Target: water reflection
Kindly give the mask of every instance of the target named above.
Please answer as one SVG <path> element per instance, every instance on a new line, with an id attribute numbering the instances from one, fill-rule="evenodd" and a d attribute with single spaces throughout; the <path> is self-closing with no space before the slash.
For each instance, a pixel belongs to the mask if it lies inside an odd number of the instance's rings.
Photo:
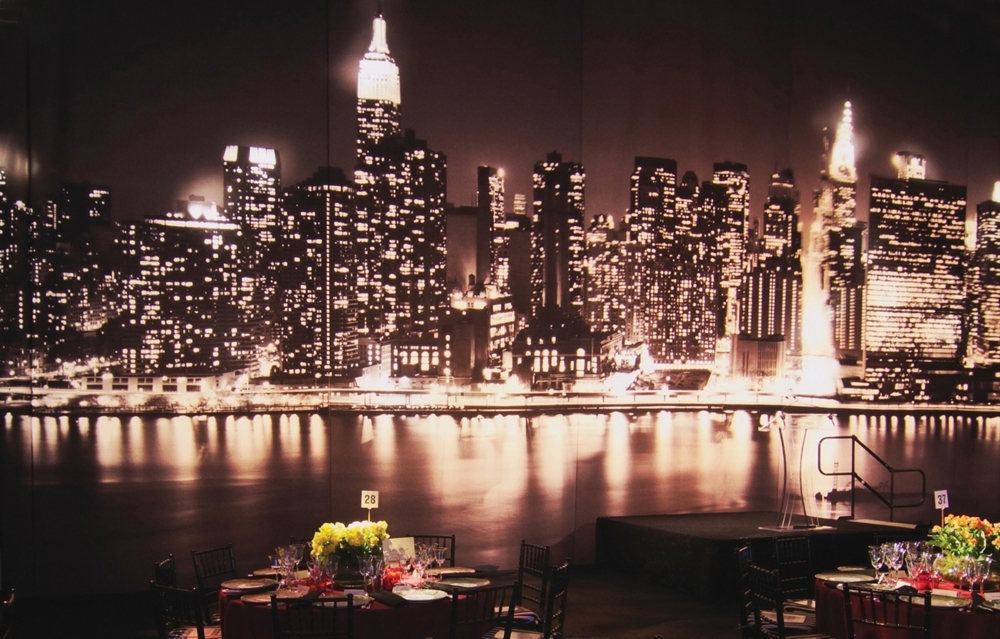
<path id="1" fill-rule="evenodd" d="M 455 532 L 460 564 L 514 564 L 520 539 L 561 546 L 579 562 L 593 559 L 593 521 L 602 516 L 691 512 L 777 509 L 783 462 L 778 434 L 757 429 L 772 416 L 727 413 L 655 412 L 540 416 L 494 415 L 364 416 L 314 413 L 215 417 L 3 416 L 3 547 L 31 550 L 4 554 L 4 581 L 27 583 L 38 593 L 50 586 L 33 580 L 56 569 L 65 557 L 48 549 L 65 546 L 65 531 L 72 530 L 74 548 L 83 549 L 79 568 L 97 577 L 89 584 L 95 592 L 143 590 L 150 561 L 232 541 L 238 549 L 239 569 L 254 570 L 277 542 L 309 534 L 323 521 L 361 519 L 360 490 L 379 489 L 381 508 L 372 516 L 389 521 L 391 534 Z M 788 417 L 794 427 L 815 419 L 820 427 L 805 430 L 803 477 L 807 487 L 804 505 L 812 516 L 833 517 L 849 512 L 848 500 L 824 498 L 847 481 L 819 475 L 815 455 L 820 436 L 855 434 L 895 468 L 921 467 L 928 475 L 928 490 L 949 488 L 953 510 L 998 518 L 1000 482 L 994 471 L 1000 459 L 1000 420 L 861 415 L 830 422 L 826 416 Z M 838 443 L 825 468 L 849 469 L 849 448 Z M 883 468 L 863 461 L 858 467 L 877 485 L 889 482 Z M 858 516 L 887 518 L 887 510 L 871 500 L 860 502 Z M 937 515 L 930 505 L 897 515 L 908 521 L 929 521 Z M 180 560 L 182 581 L 191 570 Z"/>

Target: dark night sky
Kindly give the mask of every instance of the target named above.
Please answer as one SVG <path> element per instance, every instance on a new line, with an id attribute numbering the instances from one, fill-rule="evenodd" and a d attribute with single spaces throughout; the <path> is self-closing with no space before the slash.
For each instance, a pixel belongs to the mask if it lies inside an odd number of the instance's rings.
<path id="1" fill-rule="evenodd" d="M 587 214 L 612 213 L 618 220 L 627 206 L 629 177 L 634 155 L 666 156 L 709 180 L 713 161 L 732 160 L 749 164 L 753 212 L 761 210 L 770 172 L 789 165 L 795 170 L 807 218 L 819 170 L 822 128 L 835 126 L 844 99 L 854 102 L 861 192 L 867 191 L 869 173 L 891 175 L 890 154 L 902 148 L 927 155 L 930 177 L 969 185 L 970 204 L 986 199 L 1000 174 L 1000 10 L 971 3 L 855 2 L 534 2 L 515 0 L 500 2 L 383 0 L 389 45 L 402 77 L 402 122 L 448 157 L 449 201 L 471 203 L 478 163 L 506 168 L 509 209 L 513 192 L 529 193 L 531 166 L 553 149 L 587 167 Z M 15 196 L 24 197 L 26 103 L 30 102 L 33 201 L 45 201 L 60 180 L 111 184 L 115 217 L 132 218 L 161 213 L 190 192 L 221 199 L 221 155 L 227 143 L 273 146 L 282 154 L 284 184 L 302 180 L 325 162 L 352 169 L 357 61 L 368 45 L 376 2 L 304 1 L 292 3 L 202 2 L 141 3 L 107 1 L 0 0 L 0 8 L 21 15 L 20 24 L 0 26 L 0 161 L 15 177 Z M 30 27 L 30 89 L 25 100 L 25 25 Z M 332 79 L 327 103 L 327 69 Z"/>

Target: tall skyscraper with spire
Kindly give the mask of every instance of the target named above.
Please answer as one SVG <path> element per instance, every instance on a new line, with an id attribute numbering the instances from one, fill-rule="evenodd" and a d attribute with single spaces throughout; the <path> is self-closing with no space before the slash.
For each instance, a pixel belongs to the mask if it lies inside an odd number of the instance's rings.
<path id="1" fill-rule="evenodd" d="M 384 301 L 381 267 L 381 251 L 384 235 L 384 221 L 382 215 L 386 203 L 379 200 L 375 182 L 385 171 L 388 160 L 378 146 L 386 139 L 400 134 L 400 83 L 398 66 L 389 54 L 386 23 L 380 10 L 373 20 L 373 35 L 368 50 L 359 62 L 357 93 L 357 133 L 355 179 L 357 215 L 355 225 L 355 240 L 358 258 L 357 273 L 357 286 L 359 310 L 358 331 L 362 337 L 374 336 L 381 326 L 382 309 Z"/>
<path id="2" fill-rule="evenodd" d="M 867 225 L 856 218 L 857 179 L 852 106 L 848 100 L 844 107 L 832 141 L 825 140 L 825 160 L 814 202 L 815 215 L 811 251 L 819 258 L 821 275 L 820 282 L 830 309 L 832 344 L 840 361 L 856 363 L 863 359 L 865 319 L 865 278 L 864 256 Z"/>

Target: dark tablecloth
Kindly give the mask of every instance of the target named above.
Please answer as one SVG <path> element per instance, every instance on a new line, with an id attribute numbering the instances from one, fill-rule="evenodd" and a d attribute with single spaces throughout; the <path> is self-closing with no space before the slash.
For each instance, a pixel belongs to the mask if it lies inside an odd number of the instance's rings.
<path id="1" fill-rule="evenodd" d="M 1000 637 L 1000 613 L 986 614 L 963 609 L 946 609 L 935 608 L 932 612 L 931 630 L 933 639 L 961 639 L 996 638 Z M 817 632 L 829 635 L 838 639 L 847 639 L 845 606 L 843 591 L 818 579 L 815 585 L 816 614 Z M 864 626 L 856 626 L 858 639 L 887 639 L 899 637 L 901 632 Z"/>
<path id="2" fill-rule="evenodd" d="M 390 637 L 400 639 L 443 639 L 448 638 L 451 606 L 450 597 L 440 600 L 423 603 L 412 603 L 400 608 L 393 608 L 374 602 L 368 608 L 356 608 L 354 614 L 354 635 L 356 639 L 384 639 Z M 223 639 L 273 639 L 271 610 L 269 605 L 248 604 L 240 600 L 239 596 L 230 596 L 220 593 L 220 614 Z M 470 628 L 469 637 L 480 637 L 488 627 Z"/>

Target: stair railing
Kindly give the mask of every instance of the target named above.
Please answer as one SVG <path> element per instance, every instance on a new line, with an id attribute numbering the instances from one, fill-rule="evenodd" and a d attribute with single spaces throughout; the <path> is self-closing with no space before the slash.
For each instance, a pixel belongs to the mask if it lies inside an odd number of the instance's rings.
<path id="1" fill-rule="evenodd" d="M 856 494 L 856 488 L 858 484 L 866 489 L 889 509 L 889 520 L 894 522 L 894 512 L 896 508 L 914 508 L 923 505 L 926 498 L 926 477 L 924 471 L 919 469 L 896 469 L 892 467 L 854 435 L 842 435 L 822 438 L 818 444 L 818 470 L 822 475 L 835 477 L 840 476 L 851 476 L 851 518 L 855 518 Z M 826 441 L 848 439 L 852 441 L 849 471 L 840 471 L 826 472 L 823 467 L 823 446 Z M 878 488 L 867 481 L 858 473 L 856 463 L 859 450 L 888 471 L 889 475 L 889 486 L 888 495 L 883 494 Z M 897 475 L 910 474 L 919 474 L 921 482 L 920 499 L 917 503 L 897 503 L 895 491 Z"/>

